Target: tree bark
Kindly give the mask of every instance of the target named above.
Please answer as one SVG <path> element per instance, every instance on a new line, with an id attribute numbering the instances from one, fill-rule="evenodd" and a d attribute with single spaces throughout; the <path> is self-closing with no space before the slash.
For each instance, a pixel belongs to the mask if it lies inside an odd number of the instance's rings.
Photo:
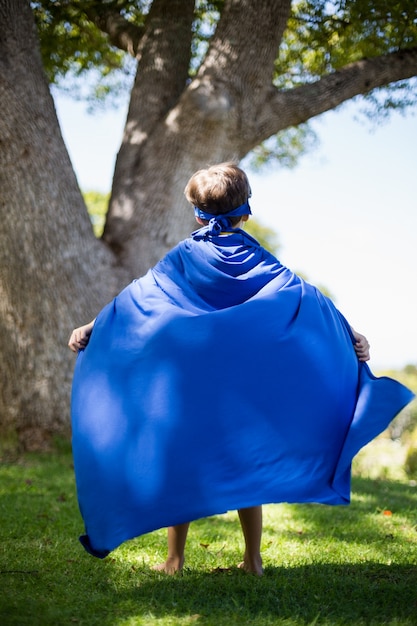
<path id="1" fill-rule="evenodd" d="M 117 10 L 104 4 L 99 3 L 95 3 L 95 5 L 86 7 L 85 12 L 88 17 L 97 27 L 108 35 L 109 41 L 112 45 L 134 56 L 137 54 L 139 45 L 143 35 L 143 28 L 133 24 L 120 15 Z"/>
<path id="2" fill-rule="evenodd" d="M 117 158 L 108 215 L 103 238 L 120 256 L 120 263 L 128 266 L 132 276 L 145 270 L 147 263 L 157 259 L 157 253 L 167 247 L 158 245 L 153 256 L 149 257 L 148 252 L 159 238 L 148 231 L 143 240 L 126 243 L 130 236 L 132 221 L 142 229 L 146 220 L 152 229 L 153 207 L 159 207 L 153 200 L 151 209 L 149 202 L 153 192 L 153 183 L 158 177 L 158 170 L 176 169 L 174 164 L 167 161 L 166 145 L 158 146 L 156 157 L 144 156 L 148 151 L 153 152 L 154 137 L 164 123 L 165 117 L 176 104 L 186 85 L 191 54 L 191 29 L 194 13 L 194 0 L 154 0 L 146 24 L 146 28 L 137 52 L 138 69 L 131 95 L 129 109 L 122 144 Z M 145 262 L 131 266 L 123 253 L 129 247 L 129 256 L 142 257 Z"/>
<path id="3" fill-rule="evenodd" d="M 17 433 L 20 443 L 27 448 L 40 448 L 54 433 L 69 433 L 69 394 L 74 361 L 66 345 L 71 329 L 93 316 L 116 288 L 112 254 L 95 238 L 60 131 L 53 103 L 42 67 L 31 10 L 26 0 L 1 0 L 0 7 L 2 34 L 0 41 L 0 209 L 1 214 L 0 249 L 0 340 L 1 349 L 0 372 L 1 385 L 0 408 L 1 430 L 4 439 Z"/>

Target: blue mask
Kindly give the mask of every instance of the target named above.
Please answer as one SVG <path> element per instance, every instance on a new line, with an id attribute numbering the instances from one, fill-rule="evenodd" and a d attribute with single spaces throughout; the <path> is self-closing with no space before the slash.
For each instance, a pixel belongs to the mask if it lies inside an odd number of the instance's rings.
<path id="1" fill-rule="evenodd" d="M 209 233 L 214 235 L 218 234 L 224 230 L 227 230 L 231 228 L 231 221 L 229 218 L 252 214 L 248 200 L 245 203 L 226 213 L 215 215 L 202 211 L 199 207 L 195 206 L 194 208 L 195 216 L 200 218 L 209 222 L 208 229 Z"/>

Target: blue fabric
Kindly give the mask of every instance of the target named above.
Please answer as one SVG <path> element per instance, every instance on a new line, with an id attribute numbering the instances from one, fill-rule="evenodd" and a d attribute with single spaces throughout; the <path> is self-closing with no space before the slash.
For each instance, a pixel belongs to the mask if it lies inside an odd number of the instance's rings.
<path id="1" fill-rule="evenodd" d="M 273 502 L 319 502 L 329 504 L 348 504 L 350 497 L 350 464 L 357 451 L 386 428 L 393 417 L 413 398 L 411 391 L 390 378 L 375 378 L 366 365 L 357 362 L 349 326 L 330 300 L 285 267 L 241 229 L 223 236 L 212 236 L 207 226 L 183 241 L 142 278 L 134 281 L 98 314 L 88 347 L 79 353 L 74 375 L 72 399 L 73 450 L 79 504 L 87 533 L 80 539 L 88 552 L 102 558 L 126 540 L 160 528 L 235 509 Z"/>
<path id="2" fill-rule="evenodd" d="M 213 235 L 217 235 L 226 230 L 230 230 L 232 223 L 229 218 L 233 217 L 237 217 L 245 215 L 249 215 L 252 213 L 248 202 L 247 200 L 245 203 L 226 213 L 215 215 L 205 212 L 195 205 L 194 210 L 195 216 L 200 218 L 209 222 L 208 228 L 208 232 Z"/>

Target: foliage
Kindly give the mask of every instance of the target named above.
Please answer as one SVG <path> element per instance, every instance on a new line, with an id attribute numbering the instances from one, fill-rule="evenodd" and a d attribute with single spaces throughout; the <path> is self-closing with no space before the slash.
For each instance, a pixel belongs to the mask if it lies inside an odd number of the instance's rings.
<path id="1" fill-rule="evenodd" d="M 97 191 L 89 191 L 83 192 L 83 196 L 92 224 L 94 233 L 97 238 L 101 237 L 104 228 L 110 194 L 110 193 L 105 194 Z"/>
<path id="2" fill-rule="evenodd" d="M 293 4 L 292 12 L 276 64 L 275 84 L 280 87 L 289 88 L 319 79 L 322 76 L 363 58 L 370 58 L 415 46 L 417 41 L 417 5 L 413 0 L 399 1 L 375 0 L 371 3 L 366 0 L 334 0 L 330 2 L 323 0 L 302 0 Z M 398 82 L 365 95 L 366 104 L 363 110 L 371 120 L 386 118 L 392 110 L 402 110 L 416 104 L 417 90 L 416 80 Z"/>
<path id="3" fill-rule="evenodd" d="M 306 154 L 314 149 L 318 142 L 316 133 L 312 129 L 309 124 L 305 123 L 279 132 L 255 148 L 252 152 L 248 160 L 250 165 L 255 171 L 261 169 L 267 164 L 273 164 L 278 161 L 284 167 L 290 169 L 296 166 L 300 157 Z"/>
<path id="4" fill-rule="evenodd" d="M 358 60 L 378 56 L 417 45 L 417 7 L 414 0 L 397 1 L 375 0 L 371 3 L 366 0 L 302 0 L 294 3 L 285 38 L 277 61 L 276 76 L 279 85 L 286 87 L 303 84 Z"/>
<path id="5" fill-rule="evenodd" d="M 415 398 L 412 403 L 394 420 L 390 428 L 390 433 L 393 438 L 398 437 L 402 443 L 405 450 L 404 467 L 407 476 L 417 479 L 417 401 Z M 387 372 L 387 375 L 392 376 L 413 390 L 417 397 L 417 365 L 409 364 L 399 372 Z"/>
<path id="6" fill-rule="evenodd" d="M 405 461 L 405 470 L 408 476 L 412 477 L 417 478 L 417 426 L 412 433 L 409 439 Z"/>
<path id="7" fill-rule="evenodd" d="M 245 224 L 245 230 L 251 235 L 267 250 L 277 256 L 280 245 L 278 235 L 273 229 L 264 225 L 255 218 L 251 217 Z"/>
<path id="8" fill-rule="evenodd" d="M 88 17 L 86 12 L 96 2 L 79 0 L 58 2 L 53 0 L 31 2 L 41 44 L 41 51 L 44 69 L 51 84 L 58 86 L 72 96 L 92 101 L 99 102 L 110 96 L 115 100 L 122 94 L 126 94 L 131 87 L 136 64 L 125 52 L 109 45 L 108 38 Z M 89 77 L 87 90 L 85 86 L 86 82 L 84 77 L 88 71 Z M 83 76 L 83 81 L 77 80 Z"/>
<path id="9" fill-rule="evenodd" d="M 414 399 L 395 419 L 391 424 L 389 429 L 390 435 L 393 439 L 399 439 L 406 445 L 411 432 L 417 427 L 417 399 Z M 385 375 L 395 379 L 411 389 L 417 395 L 417 366 L 413 364 L 408 364 L 401 370 L 387 370 L 378 372 L 379 377 Z"/>
<path id="10" fill-rule="evenodd" d="M 404 115 L 406 110 L 411 110 L 412 114 L 416 113 L 412 110 L 416 102 L 417 82 L 414 78 L 407 81 L 399 81 L 394 84 L 389 85 L 382 91 L 371 92 L 365 96 L 362 111 L 365 116 L 375 125 L 379 122 L 388 120 L 392 111 L 398 111 Z"/>
<path id="11" fill-rule="evenodd" d="M 415 46 L 417 42 L 417 6 L 414 0 L 405 0 L 390 2 L 386 0 L 373 0 L 372 4 L 365 0 L 302 0 L 293 3 L 291 14 L 277 60 L 275 77 L 279 86 L 287 88 L 306 83 L 356 60 L 372 57 Z M 123 52 L 109 45 L 107 37 L 90 19 L 91 11 L 103 10 L 116 12 L 128 22 L 136 26 L 143 26 L 151 2 L 144 0 L 129 1 L 123 0 L 107 0 L 103 4 L 92 0 L 38 0 L 31 2 L 39 32 L 45 67 L 52 82 L 56 82 L 75 66 L 77 75 L 96 67 L 106 76 L 109 72 L 123 68 Z M 214 30 L 221 13 L 224 2 L 220 0 L 212 2 L 201 0 L 196 3 L 193 46 L 193 59 L 190 66 L 190 72 L 203 57 L 205 46 Z"/>
<path id="12" fill-rule="evenodd" d="M 320 505 L 269 505 L 264 508 L 264 534 L 262 546 L 266 574 L 261 579 L 248 575 L 234 567 L 241 558 L 242 538 L 236 512 L 200 520 L 192 524 L 187 549 L 187 562 L 183 575 L 168 577 L 150 569 L 165 557 L 166 533 L 161 530 L 126 543 L 102 561 L 87 555 L 76 540 L 83 527 L 77 508 L 71 455 L 68 445 L 62 442 L 54 453 L 4 460 L 0 466 L 0 492 L 2 511 L 0 554 L 0 622 L 6 626 L 47 626 L 76 623 L 85 626 L 180 626 L 188 624 L 203 626 L 249 625 L 254 626 L 347 626 L 411 626 L 415 624 L 417 571 L 416 519 L 417 489 L 405 481 L 373 479 L 357 475 L 353 479 L 353 497 L 350 507 L 332 507 Z M 379 461 L 371 449 L 374 466 Z"/>
<path id="13" fill-rule="evenodd" d="M 407 364 L 398 374 L 400 377 L 400 381 L 404 384 L 408 386 L 417 394 L 417 364 Z"/>
<path id="14" fill-rule="evenodd" d="M 110 43 L 108 35 L 95 24 L 93 16 L 107 13 L 118 14 L 131 27 L 141 28 L 144 24 L 151 2 L 147 0 L 128 1 L 124 0 L 106 0 L 105 4 L 93 0 L 39 0 L 31 2 L 39 34 L 43 64 L 50 83 L 57 86 L 73 97 L 87 100 L 92 108 L 103 102 L 117 104 L 119 99 L 126 96 L 131 88 L 136 70 L 136 61 L 134 56 Z M 196 6 L 190 66 L 190 75 L 194 74 L 203 57 L 221 11 L 223 0 L 211 1 L 200 0 Z"/>
<path id="15" fill-rule="evenodd" d="M 375 0 L 371 3 L 366 0 L 301 0 L 292 4 L 291 14 L 277 58 L 274 81 L 278 88 L 289 89 L 314 81 L 325 75 L 363 58 L 370 58 L 417 45 L 417 4 L 412 0 L 393 1 Z M 106 101 L 117 103 L 119 96 L 126 95 L 131 87 L 136 69 L 135 50 L 129 54 L 111 44 L 108 35 L 97 27 L 98 17 L 110 14 L 117 17 L 120 29 L 137 29 L 138 38 L 151 4 L 150 0 L 108 0 L 102 3 L 92 0 L 39 0 L 31 2 L 38 28 L 44 65 L 50 82 L 74 95 L 96 103 Z M 253 154 L 252 164 L 255 168 L 277 160 L 285 167 L 293 167 L 299 157 L 314 147 L 316 138 L 307 123 L 279 133 L 257 148 Z M 201 63 L 222 12 L 224 0 L 197 0 L 196 5 L 190 60 L 189 75 L 193 76 Z M 374 121 L 385 117 L 394 109 L 402 110 L 416 103 L 417 89 L 416 80 L 398 82 L 366 95 L 365 113 Z M 82 82 L 76 79 L 87 73 L 89 79 Z"/>

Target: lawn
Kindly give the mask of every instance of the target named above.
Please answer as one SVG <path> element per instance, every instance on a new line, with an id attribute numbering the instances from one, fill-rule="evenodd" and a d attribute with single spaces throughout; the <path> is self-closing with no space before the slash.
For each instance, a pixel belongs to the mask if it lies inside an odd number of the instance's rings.
<path id="1" fill-rule="evenodd" d="M 0 622 L 1 626 L 98 625 L 102 626 L 177 625 L 215 626 L 244 625 L 327 626 L 368 625 L 417 626 L 417 486 L 396 470 L 397 459 L 394 453 L 381 455 L 381 443 L 375 442 L 355 462 L 351 506 L 331 507 L 320 505 L 269 505 L 264 508 L 265 527 L 263 541 L 264 575 L 261 579 L 235 568 L 242 555 L 242 540 L 236 512 L 200 520 L 191 525 L 184 573 L 171 577 L 154 572 L 150 568 L 165 558 L 166 532 L 162 530 L 126 543 L 102 561 L 87 555 L 76 538 L 84 530 L 77 506 L 70 449 L 62 443 L 54 453 L 25 455 L 17 459 L 3 459 L 0 468 Z M 377 465 L 381 456 L 386 466 Z"/>

